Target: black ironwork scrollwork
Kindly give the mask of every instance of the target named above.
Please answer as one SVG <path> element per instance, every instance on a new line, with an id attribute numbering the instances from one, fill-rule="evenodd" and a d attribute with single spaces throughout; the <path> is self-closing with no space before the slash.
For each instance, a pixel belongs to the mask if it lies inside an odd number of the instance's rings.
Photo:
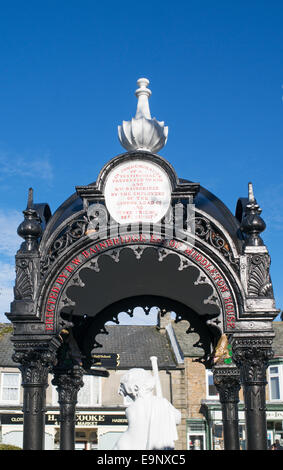
<path id="1" fill-rule="evenodd" d="M 250 258 L 249 266 L 248 291 L 248 295 L 252 297 L 273 297 L 273 290 L 269 272 L 270 260 L 269 255 L 255 255 Z"/>
<path id="2" fill-rule="evenodd" d="M 199 238 L 203 240 L 214 248 L 218 250 L 228 261 L 237 272 L 239 271 L 239 260 L 235 259 L 231 249 L 230 245 L 224 235 L 219 233 L 218 228 L 209 220 L 203 216 L 197 215 L 195 218 L 195 235 Z"/>

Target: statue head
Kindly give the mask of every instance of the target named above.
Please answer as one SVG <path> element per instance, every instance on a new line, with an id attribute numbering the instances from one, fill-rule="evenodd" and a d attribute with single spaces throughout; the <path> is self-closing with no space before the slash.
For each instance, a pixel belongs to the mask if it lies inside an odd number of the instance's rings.
<path id="1" fill-rule="evenodd" d="M 138 398 L 143 397 L 153 392 L 155 385 L 155 380 L 151 372 L 145 370 L 140 368 L 130 369 L 120 380 L 120 385 L 118 393 L 124 396 L 124 400 L 125 404 L 131 403 Z"/>

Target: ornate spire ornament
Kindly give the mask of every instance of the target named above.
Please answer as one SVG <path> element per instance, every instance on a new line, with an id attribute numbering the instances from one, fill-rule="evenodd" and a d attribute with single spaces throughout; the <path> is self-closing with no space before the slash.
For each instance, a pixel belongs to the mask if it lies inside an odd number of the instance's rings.
<path id="1" fill-rule="evenodd" d="M 252 183 L 248 183 L 248 202 L 245 209 L 245 214 L 242 221 L 241 226 L 241 230 L 247 237 L 246 241 L 245 246 L 262 246 L 263 242 L 259 234 L 265 230 L 266 225 L 260 215 L 262 211 L 255 198 Z"/>
<path id="2" fill-rule="evenodd" d="M 20 250 L 24 251 L 32 251 L 37 248 L 37 242 L 38 238 L 42 235 L 42 229 L 40 224 L 41 220 L 36 211 L 33 207 L 33 189 L 29 188 L 27 207 L 23 212 L 24 216 L 24 220 L 18 228 L 17 232 L 19 236 L 25 239 L 25 242 Z"/>
<path id="3" fill-rule="evenodd" d="M 168 127 L 164 126 L 164 122 L 157 121 L 156 118 L 151 118 L 148 98 L 151 96 L 151 90 L 148 89 L 149 80 L 145 78 L 140 78 L 137 82 L 139 87 L 136 91 L 135 94 L 138 99 L 136 114 L 134 118 L 130 121 L 123 121 L 122 125 L 118 127 L 118 134 L 121 145 L 128 151 L 144 150 L 149 151 L 152 153 L 157 153 L 166 143 L 168 135 Z"/>

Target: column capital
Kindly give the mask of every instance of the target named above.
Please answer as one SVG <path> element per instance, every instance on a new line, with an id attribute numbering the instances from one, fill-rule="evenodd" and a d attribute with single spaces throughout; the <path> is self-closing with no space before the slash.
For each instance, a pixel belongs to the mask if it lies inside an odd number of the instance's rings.
<path id="1" fill-rule="evenodd" d="M 235 365 L 222 364 L 213 366 L 213 373 L 214 383 L 219 393 L 219 396 L 222 409 L 222 415 L 224 439 L 224 444 L 225 450 L 239 450 L 239 443 L 238 408 L 237 406 L 239 401 L 240 379 L 239 371 Z"/>
<path id="2" fill-rule="evenodd" d="M 48 374 L 56 362 L 56 356 L 58 344 L 53 342 L 41 344 L 38 342 L 29 342 L 28 341 L 19 343 L 15 342 L 15 351 L 12 357 L 14 362 L 20 364 L 19 367 L 22 373 L 22 385 L 36 385 L 45 384 L 47 381 Z"/>
<path id="3" fill-rule="evenodd" d="M 254 337 L 249 336 L 245 337 L 237 337 L 232 339 L 233 355 L 234 362 L 240 367 L 242 381 L 247 384 L 266 383 L 266 371 L 269 361 L 273 356 L 272 344 L 273 338 L 272 336 L 260 336 Z"/>
<path id="4" fill-rule="evenodd" d="M 215 366 L 213 369 L 213 373 L 214 383 L 220 396 L 220 402 L 225 403 L 229 402 L 238 403 L 239 401 L 239 391 L 241 387 L 240 380 L 240 372 L 238 368 L 234 366 Z"/>
<path id="5" fill-rule="evenodd" d="M 46 401 L 46 389 L 48 385 L 48 375 L 56 361 L 56 354 L 58 343 L 56 339 L 44 342 L 31 337 L 24 340 L 14 342 L 15 350 L 13 356 L 13 360 L 19 364 L 19 368 L 22 374 L 22 384 L 24 392 L 23 408 L 24 420 L 23 446 L 24 450 L 40 450 L 44 449 L 44 435 L 45 423 Z"/>
<path id="6" fill-rule="evenodd" d="M 73 368 L 65 371 L 59 370 L 54 369 L 54 377 L 51 383 L 56 386 L 58 391 L 59 399 L 59 403 L 66 403 L 75 404 L 77 400 L 77 394 L 80 388 L 84 386 L 83 379 L 83 368 L 79 366 L 74 366 Z"/>
<path id="7" fill-rule="evenodd" d="M 58 395 L 58 400 L 60 407 L 60 450 L 74 450 L 75 429 L 76 417 L 76 411 L 77 395 L 79 390 L 83 385 L 83 368 L 80 366 L 75 366 L 71 369 L 66 370 L 55 368 L 54 371 L 54 378 L 51 383 L 57 387 Z"/>
<path id="8" fill-rule="evenodd" d="M 266 371 L 269 360 L 273 357 L 272 344 L 274 335 L 270 334 L 258 334 L 257 336 L 245 335 L 235 335 L 232 339 L 233 358 L 235 362 L 240 369 L 241 379 L 244 394 L 247 440 L 247 450 L 267 450 L 266 420 L 266 402 L 265 389 L 267 381 L 266 378 Z"/>

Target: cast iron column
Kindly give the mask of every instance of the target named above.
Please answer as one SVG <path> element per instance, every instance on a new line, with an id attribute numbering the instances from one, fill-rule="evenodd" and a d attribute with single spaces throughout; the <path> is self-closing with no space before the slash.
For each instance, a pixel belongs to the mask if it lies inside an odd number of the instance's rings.
<path id="1" fill-rule="evenodd" d="M 215 366 L 213 370 L 214 383 L 218 391 L 222 408 L 222 416 L 224 440 L 224 446 L 225 450 L 240 450 L 239 437 L 238 408 L 240 384 L 240 372 L 235 366 L 225 365 Z"/>
<path id="2" fill-rule="evenodd" d="M 21 364 L 19 367 L 22 374 L 22 385 L 24 390 L 23 407 L 23 416 L 24 420 L 23 433 L 23 450 L 44 450 L 45 413 L 46 391 L 48 383 L 48 373 L 51 367 L 50 358 L 49 353 L 34 350 L 29 352 L 17 353 L 13 357 L 15 361 Z"/>
<path id="3" fill-rule="evenodd" d="M 233 356 L 240 369 L 241 379 L 244 395 L 247 441 L 247 450 L 267 450 L 267 434 L 266 411 L 266 370 L 268 365 L 268 361 L 272 358 L 273 353 L 271 348 L 272 338 L 248 337 L 250 338 L 238 338 L 233 341 Z"/>
<path id="4" fill-rule="evenodd" d="M 74 450 L 75 446 L 75 424 L 76 418 L 75 414 L 76 410 L 77 396 L 79 390 L 83 385 L 83 369 L 79 366 L 74 366 L 73 370 L 62 372 L 55 372 L 54 378 L 52 383 L 57 386 L 58 395 L 59 395 L 58 401 L 60 406 L 60 450 Z"/>

